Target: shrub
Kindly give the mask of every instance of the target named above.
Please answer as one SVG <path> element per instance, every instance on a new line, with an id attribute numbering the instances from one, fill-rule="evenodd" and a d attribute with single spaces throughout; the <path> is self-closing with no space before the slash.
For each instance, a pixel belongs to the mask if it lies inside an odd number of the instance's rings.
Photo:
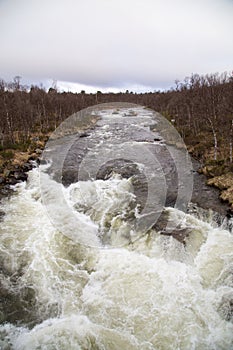
<path id="1" fill-rule="evenodd" d="M 14 152 L 11 150 L 4 150 L 0 152 L 0 154 L 2 157 L 3 158 L 7 160 L 9 160 L 13 158 L 14 156 Z"/>

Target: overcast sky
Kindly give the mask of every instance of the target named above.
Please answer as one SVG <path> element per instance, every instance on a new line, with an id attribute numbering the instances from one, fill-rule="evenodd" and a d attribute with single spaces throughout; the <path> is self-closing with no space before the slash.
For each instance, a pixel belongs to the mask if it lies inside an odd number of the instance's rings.
<path id="1" fill-rule="evenodd" d="M 41 82 L 46 85 L 56 80 L 60 89 L 79 90 L 83 88 L 87 91 L 115 91 L 128 89 L 135 91 L 152 90 L 171 87 L 176 79 L 182 79 L 193 73 L 204 73 L 233 71 L 233 0 L 0 0 L 0 77 L 6 80 L 10 80 L 16 75 L 23 77 L 23 83 Z"/>

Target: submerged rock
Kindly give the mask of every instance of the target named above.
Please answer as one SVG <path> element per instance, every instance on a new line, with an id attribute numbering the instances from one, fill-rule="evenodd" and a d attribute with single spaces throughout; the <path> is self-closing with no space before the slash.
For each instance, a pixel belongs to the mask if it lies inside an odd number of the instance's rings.
<path id="1" fill-rule="evenodd" d="M 186 244 L 186 240 L 189 236 L 192 230 L 191 228 L 187 227 L 182 227 L 178 224 L 177 226 L 175 223 L 173 225 L 170 221 L 169 223 L 169 218 L 170 216 L 168 211 L 164 210 L 161 214 L 159 218 L 152 228 L 153 229 L 159 233 L 159 234 L 167 236 L 171 236 L 175 239 L 181 243 L 185 245 Z M 174 228 L 171 227 L 175 226 L 174 227 Z"/>
<path id="2" fill-rule="evenodd" d="M 192 229 L 184 228 L 178 228 L 171 231 L 161 231 L 160 234 L 168 236 L 171 236 L 177 240 L 181 243 L 185 245 L 186 244 L 186 240 L 189 236 L 192 231 L 190 230 Z"/>

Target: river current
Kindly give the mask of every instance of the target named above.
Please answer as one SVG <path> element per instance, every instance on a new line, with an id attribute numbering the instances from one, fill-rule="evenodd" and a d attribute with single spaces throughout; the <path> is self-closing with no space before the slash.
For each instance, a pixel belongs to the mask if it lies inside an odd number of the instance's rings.
<path id="1" fill-rule="evenodd" d="M 163 235 L 150 221 L 146 231 L 139 235 L 136 219 L 140 214 L 131 176 L 125 177 L 114 172 L 105 178 L 81 180 L 67 184 L 58 183 L 48 170 L 48 164 L 30 171 L 28 181 L 14 186 L 14 193 L 10 198 L 2 200 L 1 209 L 5 214 L 2 219 L 0 231 L 1 268 L 1 307 L 0 348 L 4 350 L 65 349 L 127 350 L 134 349 L 142 350 L 207 349 L 233 349 L 233 235 L 210 220 L 202 220 L 193 214 L 188 214 L 176 207 L 162 206 L 168 221 L 189 231 L 184 244 L 170 235 Z M 63 195 L 63 199 L 75 218 L 74 224 L 66 210 L 62 211 L 56 194 L 60 191 Z M 99 125 L 98 133 L 102 126 L 106 129 L 106 122 Z"/>

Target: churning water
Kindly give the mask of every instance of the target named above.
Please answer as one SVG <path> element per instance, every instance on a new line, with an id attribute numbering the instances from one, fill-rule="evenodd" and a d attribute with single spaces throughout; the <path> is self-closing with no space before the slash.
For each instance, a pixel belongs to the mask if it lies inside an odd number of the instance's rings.
<path id="1" fill-rule="evenodd" d="M 172 237 L 162 236 L 152 229 L 146 235 L 135 242 L 120 248 L 110 249 L 86 247 L 63 235 L 51 225 L 41 201 L 38 181 L 38 170 L 34 169 L 29 175 L 29 182 L 16 186 L 16 194 L 1 205 L 6 214 L 1 226 L 1 256 L 3 269 L 1 275 L 1 295 L 5 298 L 2 308 L 1 349 L 162 349 L 232 349 L 233 333 L 232 314 L 233 286 L 233 239 L 230 233 L 174 209 L 166 209 L 173 220 L 182 220 L 183 225 L 193 228 L 185 246 Z M 92 182 L 71 184 L 65 191 L 73 206 L 80 209 L 80 224 L 82 229 L 94 235 L 97 225 L 107 228 L 114 233 L 117 230 L 127 231 L 127 223 L 124 217 L 133 199 L 129 180 L 113 178 L 106 181 L 99 180 Z M 87 194 L 85 204 L 77 193 L 80 186 L 84 186 Z M 50 187 L 54 185 L 51 179 Z M 52 210 L 56 211 L 56 204 Z"/>
<path id="2" fill-rule="evenodd" d="M 60 230 L 51 224 L 41 198 L 38 168 L 30 171 L 28 182 L 15 186 L 15 194 L 9 199 L 2 202 L 1 208 L 5 213 L 1 223 L 0 239 L 1 259 L 1 296 L 3 300 L 1 312 L 0 348 L 5 350 L 64 349 L 128 350 L 171 349 L 209 349 L 233 349 L 233 238 L 231 233 L 173 208 L 166 208 L 168 220 L 175 222 L 182 222 L 182 227 L 190 229 L 185 245 L 170 236 L 162 235 L 152 228 L 144 235 L 135 240 L 128 240 L 133 235 L 130 217 L 138 215 L 131 180 L 114 175 L 105 180 L 81 181 L 72 184 L 65 188 L 61 184 L 64 196 L 70 207 L 76 214 L 77 231 L 82 237 L 86 235 L 88 241 L 94 242 L 92 248 L 79 240 L 61 233 L 70 225 L 65 213 L 60 212 L 56 199 L 49 202 L 50 210 L 59 216 L 59 225 L 65 226 Z M 56 190 L 58 184 L 45 172 L 40 175 L 45 177 L 48 188 Z M 108 248 L 104 248 L 107 241 Z"/>

